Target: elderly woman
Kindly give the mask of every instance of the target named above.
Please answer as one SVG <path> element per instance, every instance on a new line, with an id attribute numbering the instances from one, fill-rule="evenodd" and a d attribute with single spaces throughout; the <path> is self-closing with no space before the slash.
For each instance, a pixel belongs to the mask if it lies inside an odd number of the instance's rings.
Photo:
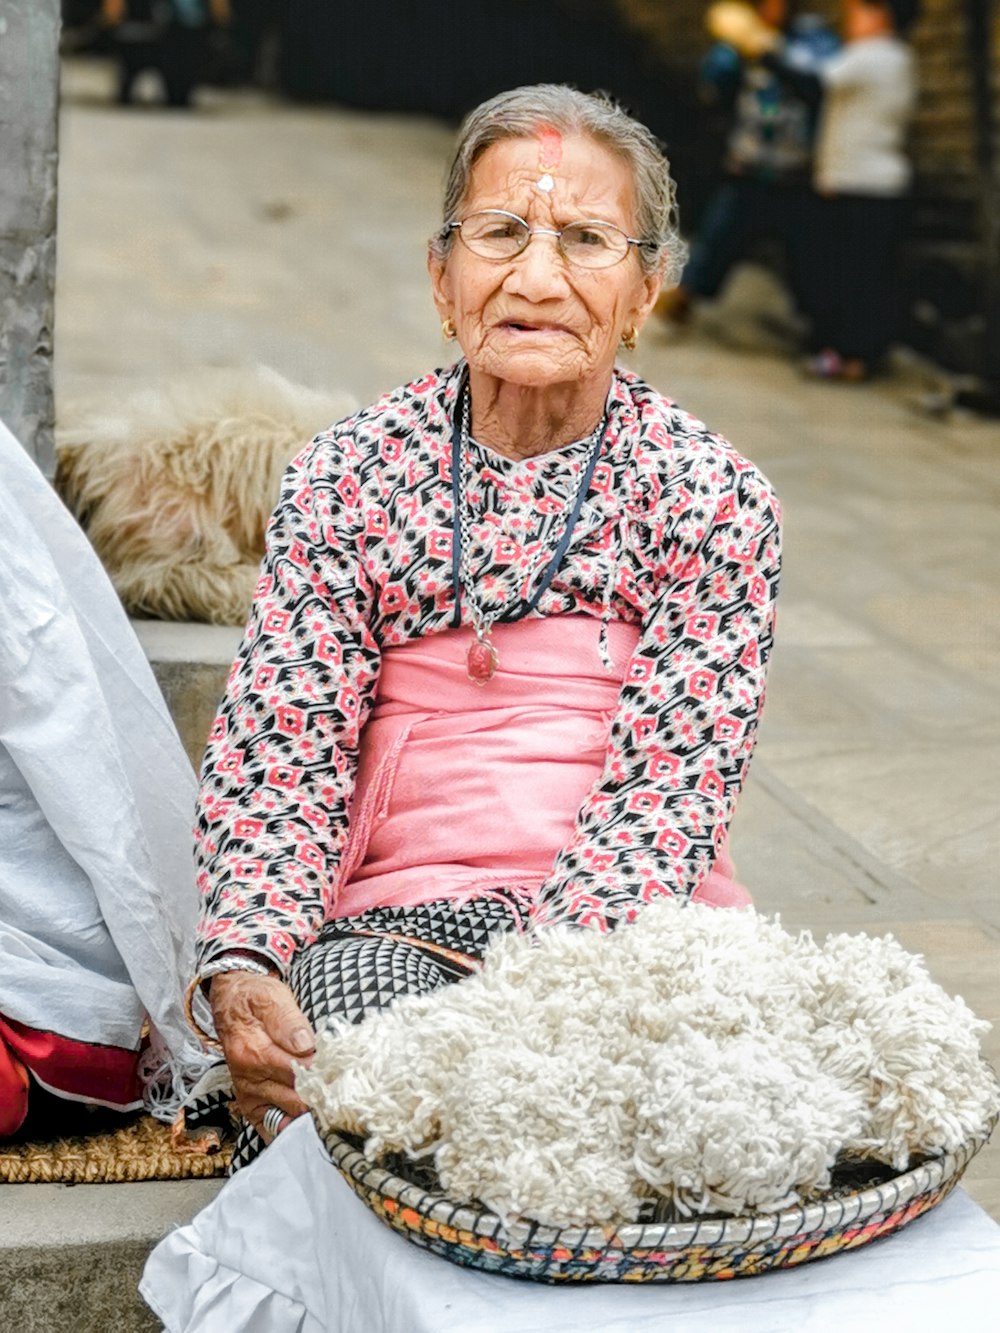
<path id="1" fill-rule="evenodd" d="M 200 973 L 245 1122 L 237 1165 L 304 1110 L 293 1089 L 292 1064 L 313 1050 L 313 1026 L 331 1012 L 356 1020 L 406 991 L 431 989 L 472 971 L 494 933 L 559 919 L 604 931 L 659 894 L 745 904 L 725 854 L 725 834 L 751 755 L 763 692 L 779 566 L 779 519 L 768 481 L 727 443 L 616 363 L 619 347 L 633 348 L 666 275 L 676 275 L 682 258 L 668 165 L 650 133 L 605 99 L 551 85 L 504 93 L 476 109 L 463 124 L 427 266 L 443 332 L 463 353 L 449 369 L 430 372 L 320 435 L 292 465 L 273 521 L 251 617 L 205 757 L 199 812 Z"/>

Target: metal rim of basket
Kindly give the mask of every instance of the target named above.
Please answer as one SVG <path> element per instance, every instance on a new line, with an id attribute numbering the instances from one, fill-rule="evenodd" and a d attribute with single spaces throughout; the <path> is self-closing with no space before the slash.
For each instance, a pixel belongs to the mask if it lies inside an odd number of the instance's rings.
<path id="1" fill-rule="evenodd" d="M 495 1213 L 456 1203 L 428 1191 L 369 1161 L 364 1154 L 333 1130 L 319 1133 L 331 1162 L 355 1187 L 414 1211 L 422 1220 L 491 1241 L 506 1250 L 561 1248 L 569 1250 L 611 1250 L 627 1253 L 738 1246 L 746 1249 L 759 1243 L 854 1227 L 879 1214 L 896 1211 L 959 1178 L 970 1161 L 988 1141 L 999 1117 L 994 1114 L 986 1126 L 958 1149 L 927 1160 L 881 1183 L 828 1199 L 797 1205 L 776 1213 L 664 1222 L 630 1223 L 617 1227 L 556 1227 L 528 1221 L 505 1224 Z"/>

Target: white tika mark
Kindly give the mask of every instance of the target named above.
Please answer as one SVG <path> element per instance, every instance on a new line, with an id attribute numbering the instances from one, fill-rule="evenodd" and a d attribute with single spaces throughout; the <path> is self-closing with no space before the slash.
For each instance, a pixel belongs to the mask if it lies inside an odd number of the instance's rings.
<path id="1" fill-rule="evenodd" d="M 550 174 L 546 173 L 537 181 L 537 188 L 542 191 L 547 192 L 551 192 L 554 187 L 554 179 Z"/>

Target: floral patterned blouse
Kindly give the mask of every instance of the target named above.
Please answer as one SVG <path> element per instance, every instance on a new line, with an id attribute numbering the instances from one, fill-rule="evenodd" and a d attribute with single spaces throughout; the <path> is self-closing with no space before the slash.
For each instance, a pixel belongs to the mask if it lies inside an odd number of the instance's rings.
<path id="1" fill-rule="evenodd" d="M 383 649 L 470 622 L 467 597 L 457 607 L 453 574 L 452 437 L 466 367 L 463 362 L 404 386 L 320 435 L 291 463 L 271 525 L 253 608 L 204 759 L 197 825 L 200 966 L 232 948 L 269 957 L 281 969 L 335 911 L 336 870 L 346 838 L 360 736 L 374 699 Z M 558 855 L 539 896 L 562 915 L 605 924 L 659 893 L 688 897 L 709 869 L 728 826 L 754 745 L 771 642 L 780 557 L 779 509 L 767 479 L 729 444 L 630 373 L 617 370 L 611 385 L 605 441 L 568 550 L 532 615 L 582 614 L 631 622 L 639 632 L 611 728 L 603 774 L 579 810 L 571 838 Z M 502 605 L 505 619 L 516 619 L 558 539 L 590 453 L 586 440 L 525 460 L 512 460 L 472 441 L 471 544 L 478 596 L 486 611 Z"/>

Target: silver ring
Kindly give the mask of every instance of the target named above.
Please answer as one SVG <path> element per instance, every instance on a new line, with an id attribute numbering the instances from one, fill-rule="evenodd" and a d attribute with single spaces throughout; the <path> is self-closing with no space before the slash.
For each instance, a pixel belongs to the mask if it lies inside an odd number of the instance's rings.
<path id="1" fill-rule="evenodd" d="M 273 1138 L 279 1133 L 286 1118 L 286 1113 L 276 1106 L 271 1104 L 266 1110 L 262 1118 L 262 1126 L 266 1133 Z"/>

